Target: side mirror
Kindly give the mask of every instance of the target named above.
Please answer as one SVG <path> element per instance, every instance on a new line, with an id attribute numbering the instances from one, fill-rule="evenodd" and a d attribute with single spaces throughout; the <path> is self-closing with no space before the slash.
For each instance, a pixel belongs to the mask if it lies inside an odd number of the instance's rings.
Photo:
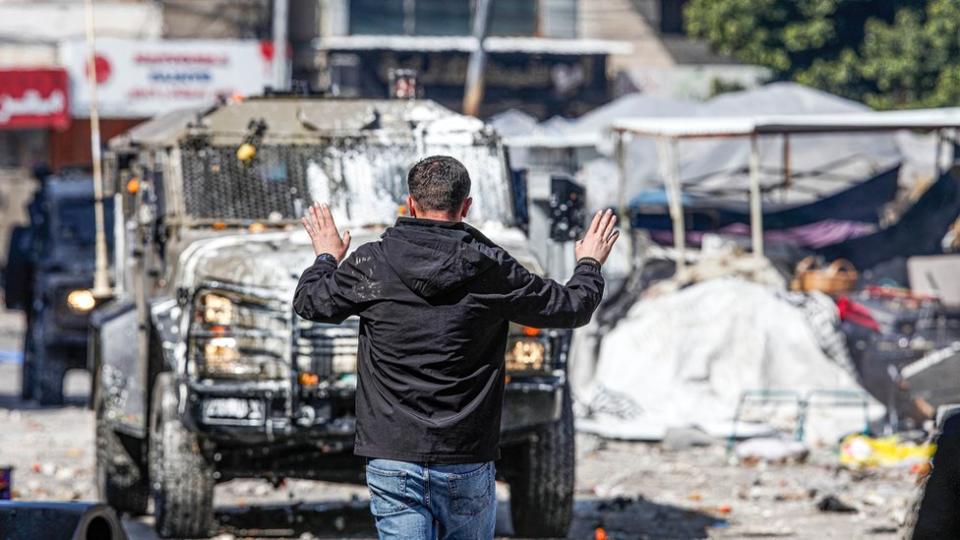
<path id="1" fill-rule="evenodd" d="M 517 226 L 527 232 L 529 228 L 529 206 L 527 175 L 527 170 L 523 169 L 515 170 L 511 169 L 514 212 Z"/>
<path id="2" fill-rule="evenodd" d="M 586 192 L 585 188 L 568 177 L 562 176 L 551 176 L 551 194 L 550 198 L 551 218 L 550 236 L 552 240 L 559 242 L 573 241 L 580 237 L 585 231 L 585 212 Z"/>
<path id="3" fill-rule="evenodd" d="M 30 252 L 32 248 L 32 230 L 27 226 L 15 226 L 11 232 L 6 266 L 1 275 L 5 292 L 6 309 L 25 310 L 29 309 L 30 303 L 31 278 L 33 273 Z"/>

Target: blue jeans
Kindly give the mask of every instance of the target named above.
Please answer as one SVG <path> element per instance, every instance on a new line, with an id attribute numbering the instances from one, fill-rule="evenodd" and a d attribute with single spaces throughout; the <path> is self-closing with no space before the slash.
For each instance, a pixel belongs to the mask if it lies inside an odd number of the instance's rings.
<path id="1" fill-rule="evenodd" d="M 495 467 L 493 462 L 451 465 L 414 463 L 373 458 L 367 462 L 366 476 L 371 498 L 371 511 L 375 518 L 380 539 L 432 540 L 436 539 L 459 540 L 488 540 L 494 537 L 496 514 Z"/>

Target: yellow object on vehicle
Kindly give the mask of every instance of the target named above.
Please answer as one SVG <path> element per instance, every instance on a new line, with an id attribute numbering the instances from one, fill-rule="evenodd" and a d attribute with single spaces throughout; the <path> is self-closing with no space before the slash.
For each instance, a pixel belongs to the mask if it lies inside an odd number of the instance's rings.
<path id="1" fill-rule="evenodd" d="M 237 150 L 237 159 L 242 162 L 247 162 L 251 160 L 255 157 L 257 151 L 256 147 L 252 144 L 248 143 L 244 143 L 239 146 Z"/>
<path id="2" fill-rule="evenodd" d="M 843 439 L 840 450 L 840 463 L 847 466 L 856 467 L 885 467 L 908 466 L 930 460 L 935 452 L 936 445 L 932 443 L 919 444 L 912 442 L 901 441 L 897 435 L 877 438 L 861 435 L 850 435 Z"/>

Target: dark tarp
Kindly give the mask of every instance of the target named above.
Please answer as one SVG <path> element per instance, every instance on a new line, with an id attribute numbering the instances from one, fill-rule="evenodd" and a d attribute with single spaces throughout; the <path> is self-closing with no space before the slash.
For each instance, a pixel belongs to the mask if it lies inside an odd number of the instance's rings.
<path id="1" fill-rule="evenodd" d="M 764 202 L 763 226 L 767 230 L 787 229 L 828 220 L 878 224 L 880 207 L 894 199 L 898 188 L 899 165 L 854 186 L 807 204 L 784 207 Z M 685 226 L 688 231 L 714 231 L 733 224 L 750 222 L 749 203 L 714 202 L 707 198 L 684 195 Z M 631 202 L 633 228 L 653 230 L 672 230 L 672 224 L 666 209 L 665 197 L 647 193 L 634 198 Z"/>
<path id="2" fill-rule="evenodd" d="M 790 245 L 798 247 L 815 249 L 848 241 L 848 240 L 870 234 L 876 230 L 876 226 L 858 222 L 830 220 L 826 220 L 787 229 L 771 230 L 764 230 L 764 242 L 770 245 Z M 733 238 L 750 238 L 751 233 L 749 225 L 736 223 L 717 230 L 713 233 Z M 651 238 L 658 243 L 665 245 L 673 245 L 673 231 L 651 231 Z M 712 233 L 698 231 L 689 231 L 686 235 L 687 245 L 696 246 L 701 246 L 704 235 Z"/>
<path id="3" fill-rule="evenodd" d="M 859 269 L 866 269 L 893 258 L 937 254 L 942 253 L 941 242 L 948 229 L 960 214 L 960 167 L 955 167 L 950 171 L 943 174 L 920 198 L 916 203 L 903 214 L 897 223 L 875 233 L 825 247 L 818 250 L 827 260 L 842 258 L 849 260 Z"/>

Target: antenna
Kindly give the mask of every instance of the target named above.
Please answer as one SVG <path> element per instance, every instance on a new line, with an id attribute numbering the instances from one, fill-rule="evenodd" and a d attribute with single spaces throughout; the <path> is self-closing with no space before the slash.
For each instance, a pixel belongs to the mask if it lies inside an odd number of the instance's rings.
<path id="1" fill-rule="evenodd" d="M 87 64 L 87 81 L 89 86 L 90 98 L 89 113 L 95 206 L 95 268 L 93 294 L 95 298 L 104 298 L 112 295 L 108 274 L 107 252 L 103 198 L 104 194 L 101 155 L 101 146 L 98 108 L 95 39 L 94 18 L 92 0 L 85 0 Z"/>

